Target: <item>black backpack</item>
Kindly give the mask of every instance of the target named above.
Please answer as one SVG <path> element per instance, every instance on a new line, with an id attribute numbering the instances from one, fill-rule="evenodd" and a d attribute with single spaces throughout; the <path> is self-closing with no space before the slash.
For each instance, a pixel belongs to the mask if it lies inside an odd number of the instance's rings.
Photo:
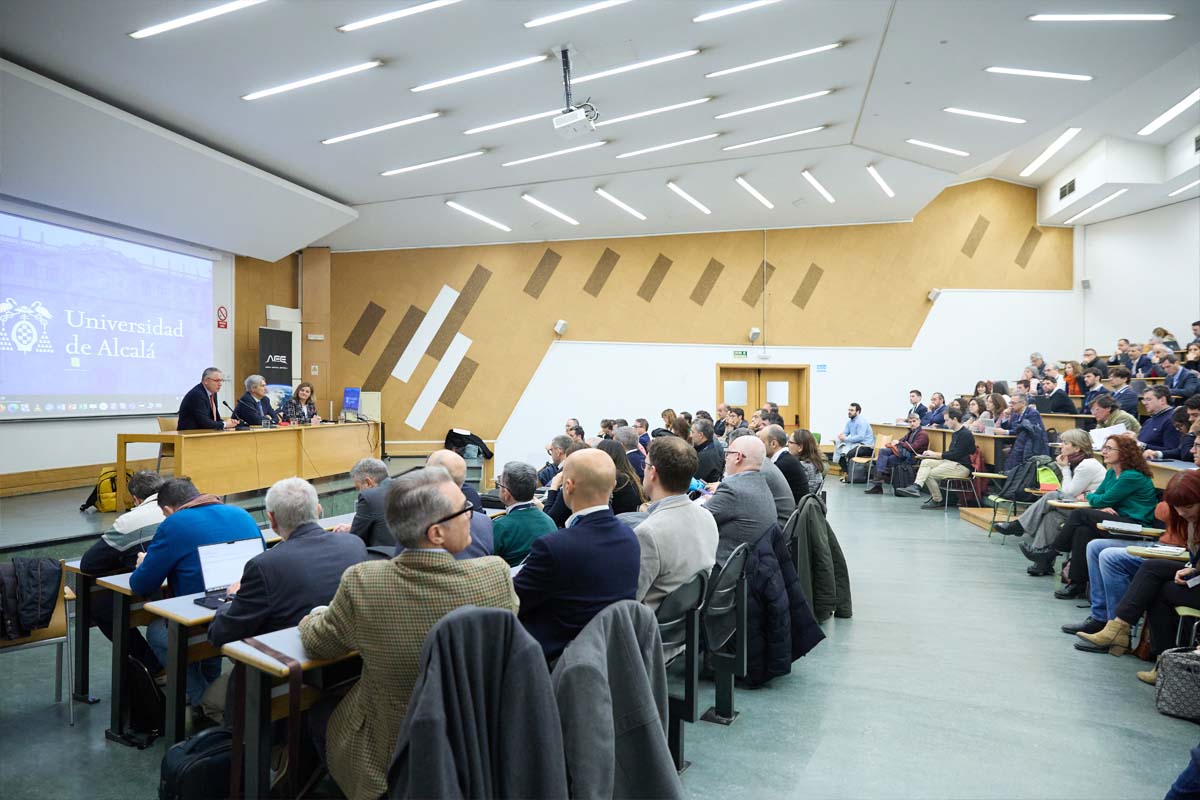
<path id="1" fill-rule="evenodd" d="M 206 729 L 195 735 L 170 747 L 162 760 L 158 796 L 160 800 L 216 800 L 229 797 L 231 781 L 232 733 L 228 728 L 215 727 Z"/>
<path id="2" fill-rule="evenodd" d="M 147 667 L 141 662 L 131 656 L 128 659 L 127 673 L 129 705 L 129 725 L 131 738 L 135 740 L 138 749 L 143 749 L 151 744 L 165 730 L 165 696 Z"/>
<path id="3" fill-rule="evenodd" d="M 1048 456 L 1034 456 L 1019 464 L 1010 472 L 998 495 L 1002 499 L 1024 503 L 1032 503 L 1039 499 L 1037 495 L 1028 494 L 1027 489 L 1036 489 L 1040 487 L 1040 481 L 1038 475 L 1038 468 L 1048 466 L 1061 478 L 1061 470 L 1056 462 Z"/>

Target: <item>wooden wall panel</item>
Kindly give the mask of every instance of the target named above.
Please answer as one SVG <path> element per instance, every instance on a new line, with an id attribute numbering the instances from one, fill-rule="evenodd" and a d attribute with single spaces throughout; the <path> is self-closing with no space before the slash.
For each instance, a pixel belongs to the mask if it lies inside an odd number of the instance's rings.
<path id="1" fill-rule="evenodd" d="M 234 394 L 235 398 L 241 394 L 241 382 L 245 377 L 258 371 L 258 329 L 266 325 L 266 305 L 273 305 L 295 308 L 298 302 L 298 260 L 295 254 L 275 262 L 267 262 L 239 255 L 235 260 L 234 365 L 221 365 L 227 371 L 226 377 L 237 390 Z"/>
<path id="2" fill-rule="evenodd" d="M 332 343 L 330 333 L 331 308 L 330 303 L 331 257 L 329 248 L 305 248 L 300 255 L 301 279 L 300 283 L 302 295 L 300 299 L 302 340 L 300 358 L 300 380 L 312 383 L 315 397 L 319 400 L 318 409 L 328 408 L 328 401 L 331 397 L 329 390 L 329 366 Z M 309 340 L 309 334 L 322 335 L 324 340 Z M 314 366 L 318 374 L 311 373 Z"/>

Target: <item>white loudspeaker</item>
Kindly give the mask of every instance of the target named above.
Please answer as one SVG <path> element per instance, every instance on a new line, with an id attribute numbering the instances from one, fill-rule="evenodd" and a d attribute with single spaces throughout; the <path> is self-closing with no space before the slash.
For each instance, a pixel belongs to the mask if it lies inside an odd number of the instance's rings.
<path id="1" fill-rule="evenodd" d="M 566 332 L 568 325 L 567 321 L 559 319 L 554 326 L 554 331 L 557 335 L 561 336 Z"/>
<path id="2" fill-rule="evenodd" d="M 748 337 L 750 342 L 756 342 L 759 338 L 761 334 L 761 330 L 756 327 L 752 327 L 748 333 Z"/>
<path id="3" fill-rule="evenodd" d="M 1082 290 L 1087 291 L 1085 290 L 1090 290 L 1091 286 L 1091 280 L 1086 278 L 1081 280 L 1080 285 Z"/>
<path id="4" fill-rule="evenodd" d="M 941 289 L 933 288 L 928 294 L 928 299 L 935 302 L 941 293 Z"/>

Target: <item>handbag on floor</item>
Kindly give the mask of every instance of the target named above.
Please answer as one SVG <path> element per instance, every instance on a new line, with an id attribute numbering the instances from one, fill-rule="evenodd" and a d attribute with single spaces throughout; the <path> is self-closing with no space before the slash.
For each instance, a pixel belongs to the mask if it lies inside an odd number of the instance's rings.
<path id="1" fill-rule="evenodd" d="M 207 729 L 170 747 L 162 760 L 158 796 L 160 800 L 215 800 L 229 796 L 232 747 L 232 733 L 228 728 L 216 727 Z"/>
<path id="2" fill-rule="evenodd" d="M 1160 657 L 1157 669 L 1156 698 L 1156 708 L 1162 714 L 1194 721 L 1200 721 L 1200 654 L 1192 648 L 1174 648 L 1165 651 Z"/>

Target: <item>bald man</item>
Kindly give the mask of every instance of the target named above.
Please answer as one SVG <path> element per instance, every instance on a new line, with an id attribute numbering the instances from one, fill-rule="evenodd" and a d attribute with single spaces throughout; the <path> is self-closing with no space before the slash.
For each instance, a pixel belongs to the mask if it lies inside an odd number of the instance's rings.
<path id="1" fill-rule="evenodd" d="M 427 457 L 426 467 L 442 467 L 449 473 L 453 482 L 461 489 L 466 499 L 472 503 L 474 510 L 470 518 L 471 542 L 466 548 L 455 554 L 455 558 L 461 560 L 490 555 L 494 554 L 494 534 L 493 523 L 484 511 L 480 497 L 475 489 L 465 484 L 467 465 L 462 456 L 451 450 L 442 449 L 434 452 Z M 403 550 L 402 545 L 397 545 L 396 554 Z"/>
<path id="2" fill-rule="evenodd" d="M 562 528 L 533 540 L 528 556 L 513 579 L 520 602 L 519 617 L 526 629 L 541 645 L 548 661 L 554 660 L 595 615 L 614 602 L 636 598 L 640 566 L 640 545 L 632 529 L 617 519 L 607 503 L 616 483 L 615 465 L 604 451 L 589 449 L 573 453 L 563 462 L 562 497 L 573 513 Z"/>
<path id="3" fill-rule="evenodd" d="M 731 440 L 725 452 L 725 476 L 705 505 L 717 522 L 719 537 L 717 553 L 717 564 L 723 564 L 733 549 L 742 543 L 752 544 L 778 521 L 775 501 L 771 489 L 761 471 L 766 455 L 764 443 L 752 435 L 743 435 Z"/>

